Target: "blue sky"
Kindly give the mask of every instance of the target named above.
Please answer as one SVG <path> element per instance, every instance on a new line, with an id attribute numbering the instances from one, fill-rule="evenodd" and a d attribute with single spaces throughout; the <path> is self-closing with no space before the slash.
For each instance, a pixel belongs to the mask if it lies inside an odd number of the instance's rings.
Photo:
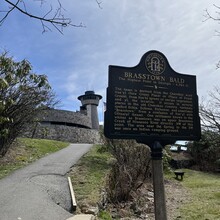
<path id="1" fill-rule="evenodd" d="M 178 72 L 197 76 L 197 87 L 199 98 L 206 97 L 209 91 L 220 83 L 220 70 L 216 70 L 216 64 L 220 58 L 220 37 L 216 35 L 215 30 L 220 30 L 220 24 L 211 20 L 204 22 L 205 8 L 214 13 L 215 9 L 212 5 L 218 0 L 212 1 L 202 0 L 198 1 L 184 0 L 160 0 L 148 1 L 144 0 L 134 1 L 123 0 L 119 1 L 115 0 L 102 0 L 102 9 L 99 8 L 95 0 L 59 0 L 66 10 L 65 15 L 71 18 L 75 25 L 82 23 L 87 27 L 82 28 L 66 27 L 62 35 L 55 30 L 42 34 L 42 27 L 40 22 L 27 17 L 15 11 L 11 14 L 0 28 L 0 52 L 6 50 L 17 60 L 28 59 L 31 63 L 35 73 L 47 75 L 50 83 L 61 102 L 60 108 L 75 111 L 79 109 L 80 103 L 76 98 L 87 90 L 92 90 L 103 96 L 103 101 L 105 101 L 109 65 L 115 65 L 132 67 L 138 64 L 143 54 L 150 50 L 159 50 L 166 56 L 173 69 Z M 56 1 L 48 0 L 41 9 L 39 1 L 32 1 L 28 7 L 39 15 L 51 3 L 56 9 Z M 103 121 L 101 101 L 99 108 L 100 121 Z M 0 7 L 4 7 L 2 1 Z"/>

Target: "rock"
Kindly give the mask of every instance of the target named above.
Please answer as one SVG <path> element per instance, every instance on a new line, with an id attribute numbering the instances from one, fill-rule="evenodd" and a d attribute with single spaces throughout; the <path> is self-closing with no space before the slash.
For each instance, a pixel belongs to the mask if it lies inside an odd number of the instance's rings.
<path id="1" fill-rule="evenodd" d="M 123 218 L 130 215 L 130 212 L 128 210 L 124 209 L 120 209 L 119 211 L 119 215 L 122 219 Z"/>
<path id="2" fill-rule="evenodd" d="M 111 215 L 113 219 L 118 219 L 119 217 L 118 213 L 116 208 L 113 208 L 111 211 Z"/>
<path id="3" fill-rule="evenodd" d="M 89 214 L 96 215 L 99 213 L 99 209 L 96 205 L 96 207 L 89 207 L 85 212 L 85 214 Z"/>
<path id="4" fill-rule="evenodd" d="M 100 194 L 100 200 L 98 204 L 100 210 L 101 209 L 105 209 L 107 205 L 107 194 L 106 190 L 102 190 Z"/>
<path id="5" fill-rule="evenodd" d="M 148 197 L 152 197 L 153 198 L 154 197 L 154 193 L 149 191 L 148 194 L 147 192 Z"/>
<path id="6" fill-rule="evenodd" d="M 152 203 L 154 203 L 154 198 L 150 197 L 150 199 L 148 196 L 147 200 Z"/>

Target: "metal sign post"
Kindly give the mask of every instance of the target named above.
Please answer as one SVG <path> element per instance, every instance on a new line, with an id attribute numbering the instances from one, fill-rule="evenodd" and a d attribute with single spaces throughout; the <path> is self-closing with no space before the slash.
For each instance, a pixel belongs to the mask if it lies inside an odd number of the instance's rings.
<path id="1" fill-rule="evenodd" d="M 157 141 L 156 140 L 153 144 L 153 145 L 151 148 L 152 164 L 153 178 L 154 198 L 155 218 L 155 220 L 167 220 L 166 205 L 165 193 L 164 182 L 163 171 L 162 152 L 162 148 L 161 144 Z"/>

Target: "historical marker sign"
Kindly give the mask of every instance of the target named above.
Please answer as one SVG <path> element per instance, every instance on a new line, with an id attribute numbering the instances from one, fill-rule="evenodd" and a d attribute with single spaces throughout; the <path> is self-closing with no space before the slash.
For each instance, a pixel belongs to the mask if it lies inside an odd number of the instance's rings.
<path id="1" fill-rule="evenodd" d="M 165 56 L 161 53 L 157 51 L 150 51 L 142 56 L 140 63 L 134 67 L 109 66 L 109 84 L 107 90 L 107 109 L 105 113 L 105 123 L 104 129 L 105 134 L 108 138 L 125 139 L 134 139 L 150 143 L 156 140 L 165 143 L 170 143 L 178 139 L 189 140 L 195 140 L 200 138 L 201 131 L 200 128 L 200 120 L 198 110 L 198 98 L 196 90 L 196 76 L 185 74 L 181 74 L 174 71 L 170 66 Z"/>

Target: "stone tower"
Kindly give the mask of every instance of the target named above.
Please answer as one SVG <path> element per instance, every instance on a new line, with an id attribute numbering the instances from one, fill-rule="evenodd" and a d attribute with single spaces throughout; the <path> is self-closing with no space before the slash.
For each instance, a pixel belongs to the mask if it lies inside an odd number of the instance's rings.
<path id="1" fill-rule="evenodd" d="M 81 102 L 82 104 L 81 109 L 82 111 L 86 111 L 87 115 L 91 118 L 91 121 L 92 129 L 99 129 L 99 125 L 98 114 L 97 106 L 99 105 L 99 100 L 103 98 L 101 97 L 103 96 L 95 94 L 94 91 L 86 91 L 84 95 L 79 96 L 78 98 Z"/>

